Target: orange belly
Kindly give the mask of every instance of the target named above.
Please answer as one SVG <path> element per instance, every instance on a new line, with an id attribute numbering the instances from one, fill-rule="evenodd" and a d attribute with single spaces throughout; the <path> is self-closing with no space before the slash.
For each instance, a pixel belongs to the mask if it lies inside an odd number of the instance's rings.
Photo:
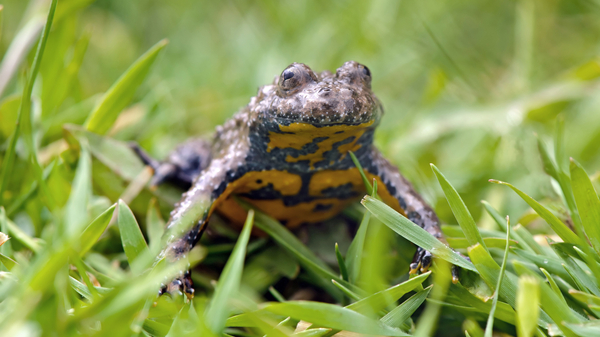
<path id="1" fill-rule="evenodd" d="M 282 222 L 289 228 L 294 228 L 304 223 L 314 223 L 326 220 L 335 216 L 351 203 L 359 200 L 365 194 L 365 188 L 357 167 L 346 170 L 326 170 L 313 173 L 307 187 L 303 189 L 301 176 L 283 171 L 273 171 L 250 172 L 238 180 L 232 190 L 225 195 L 235 195 L 246 201 L 259 210 Z M 237 203 L 233 197 L 220 200 L 215 204 L 217 212 L 236 224 L 243 224 L 248 213 Z M 378 192 L 383 201 L 398 211 L 404 214 L 397 199 L 390 195 L 385 186 L 379 178 L 367 172 L 367 176 L 371 181 L 374 177 L 378 183 Z M 271 192 L 275 191 L 280 194 L 281 198 L 266 199 L 262 198 L 253 199 L 247 196 L 251 193 L 255 192 L 268 186 Z M 346 185 L 350 194 L 346 196 L 332 197 L 327 195 L 326 191 Z"/>

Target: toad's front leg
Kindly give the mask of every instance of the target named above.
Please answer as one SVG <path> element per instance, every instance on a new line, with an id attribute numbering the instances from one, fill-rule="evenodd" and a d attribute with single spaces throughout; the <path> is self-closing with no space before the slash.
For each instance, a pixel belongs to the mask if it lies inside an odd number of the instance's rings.
<path id="1" fill-rule="evenodd" d="M 206 169 L 202 171 L 188 192 L 184 193 L 180 202 L 176 204 L 167 225 L 167 235 L 176 238 L 169 243 L 162 255 L 173 261 L 184 257 L 194 246 L 200 238 L 212 213 L 233 191 L 240 182 L 239 177 L 243 176 L 245 168 L 242 164 L 231 165 L 230 159 L 214 159 Z M 165 292 L 172 293 L 179 291 L 192 298 L 194 293 L 193 285 L 189 271 L 182 271 L 181 275 L 161 289 L 161 294 Z"/>
<path id="2" fill-rule="evenodd" d="M 380 187 L 386 189 L 386 193 L 379 193 L 383 201 L 403 214 L 410 220 L 426 230 L 435 237 L 442 241 L 444 241 L 440 228 L 440 223 L 438 217 L 432 209 L 414 189 L 410 183 L 400 174 L 399 170 L 385 159 L 378 150 L 374 149 L 368 159 L 362 161 L 365 169 L 369 174 L 379 178 L 379 179 L 385 186 Z M 425 272 L 430 266 L 432 261 L 432 257 L 431 253 L 420 247 L 418 247 L 410 267 L 410 273 Z"/>

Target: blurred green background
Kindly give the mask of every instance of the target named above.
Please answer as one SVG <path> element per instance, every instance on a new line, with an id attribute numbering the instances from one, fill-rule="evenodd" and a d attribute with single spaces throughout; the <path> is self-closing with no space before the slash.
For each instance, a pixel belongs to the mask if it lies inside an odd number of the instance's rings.
<path id="1" fill-rule="evenodd" d="M 38 108 L 37 116 L 54 116 L 83 102 L 92 102 L 114 82 L 140 54 L 164 37 L 170 41 L 136 95 L 133 106 L 122 116 L 119 128 L 111 134 L 118 139 L 136 140 L 156 157 L 164 157 L 176 144 L 193 135 L 207 135 L 249 101 L 260 85 L 267 84 L 291 62 L 304 62 L 316 70 L 334 70 L 349 59 L 366 64 L 373 72 L 373 88 L 383 103 L 386 113 L 379 129 L 376 143 L 434 205 L 446 223 L 455 222 L 432 176 L 429 163 L 436 164 L 464 196 L 477 218 L 480 214 L 479 199 L 486 198 L 503 210 L 510 209 L 518 217 L 527 207 L 504 189 L 486 183 L 489 178 L 509 181 L 535 196 L 552 189 L 538 158 L 534 133 L 551 134 L 556 114 L 565 113 L 567 125 L 567 152 L 593 172 L 599 164 L 600 116 L 598 97 L 600 10 L 597 2 L 584 0 L 452 1 L 184 1 L 60 0 L 59 8 L 71 10 L 54 24 L 44 63 L 57 62 L 67 69 L 81 40 L 90 39 L 78 73 L 74 75 L 64 96 Z M 0 51 L 5 52 L 14 35 L 36 16 L 44 14 L 50 1 L 4 0 L 4 19 Z M 43 71 L 37 92 L 66 81 L 62 71 Z M 20 92 L 21 67 L 2 94 L 2 98 Z M 61 137 L 59 128 L 38 136 L 40 149 Z M 61 122 L 81 123 L 88 114 L 82 113 Z M 10 133 L 10 124 L 4 124 L 0 136 L 4 141 Z M 60 95 L 49 91 L 48 96 Z"/>

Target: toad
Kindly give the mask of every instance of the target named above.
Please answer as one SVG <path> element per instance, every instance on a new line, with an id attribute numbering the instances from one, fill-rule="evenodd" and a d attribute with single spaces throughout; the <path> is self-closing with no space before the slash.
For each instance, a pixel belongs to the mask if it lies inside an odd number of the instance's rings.
<path id="1" fill-rule="evenodd" d="M 177 147 L 164 162 L 157 161 L 136 146 L 136 151 L 145 163 L 155 169 L 152 184 L 171 183 L 187 190 L 172 211 L 168 226 L 184 228 L 180 236 L 171 241 L 165 253 L 168 257 L 176 259 L 190 251 L 199 239 L 213 213 L 217 212 L 232 221 L 243 223 L 246 213 L 233 196 L 243 200 L 259 210 L 273 217 L 291 229 L 303 224 L 323 221 L 338 214 L 351 203 L 359 200 L 366 193 L 363 180 L 349 153 L 353 152 L 362 166 L 367 177 L 377 181 L 379 197 L 388 205 L 439 239 L 443 240 L 437 216 L 394 165 L 389 162 L 373 144 L 373 136 L 383 114 L 382 105 L 371 89 L 371 72 L 366 66 L 349 60 L 333 73 L 326 71 L 316 73 L 304 64 L 294 63 L 287 67 L 273 83 L 260 88 L 257 95 L 231 119 L 217 128 L 212 140 L 193 139 Z M 181 291 L 191 297 L 195 291 L 188 271 L 164 287 L 162 292 Z M 431 263 L 433 255 L 419 247 L 409 268 L 411 273 L 427 271 Z"/>

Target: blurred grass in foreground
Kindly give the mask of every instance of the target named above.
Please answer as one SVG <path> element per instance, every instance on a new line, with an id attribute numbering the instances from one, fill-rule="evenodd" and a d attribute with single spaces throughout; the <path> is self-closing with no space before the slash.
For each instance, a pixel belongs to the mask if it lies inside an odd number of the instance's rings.
<path id="1" fill-rule="evenodd" d="M 492 330 L 518 336 L 543 335 L 587 336 L 599 334 L 600 294 L 600 202 L 597 195 L 600 139 L 598 34 L 600 6 L 588 1 L 414 2 L 380 1 L 373 2 L 311 1 L 219 2 L 182 0 L 167 2 L 60 0 L 44 39 L 40 39 L 51 2 L 11 0 L 3 2 L 0 77 L 0 231 L 12 238 L 0 245 L 0 332 L 9 335 L 173 335 L 198 334 L 327 336 L 341 330 L 384 335 L 490 335 Z M 210 133 L 291 62 L 305 62 L 316 70 L 334 69 L 350 58 L 368 65 L 374 75 L 373 87 L 387 110 L 377 138 L 378 145 L 430 201 L 446 224 L 443 228 L 451 247 L 471 257 L 472 263 L 459 259 L 409 222 L 370 196 L 362 201 L 368 212 L 356 205 L 346 215 L 361 223 L 354 240 L 341 219 L 307 229 L 308 244 L 271 219 L 257 212 L 240 236 L 217 219 L 212 227 L 226 240 L 204 242 L 183 263 L 199 264 L 194 276 L 198 294 L 192 302 L 155 296 L 158 284 L 184 266 L 153 262 L 163 244 L 164 218 L 181 192 L 165 186 L 151 192 L 144 187 L 150 175 L 123 142 L 135 139 L 159 158 L 187 136 Z M 405 241 L 412 241 L 465 268 L 459 285 L 450 283 L 446 265 L 437 261 L 432 281 L 427 274 L 407 280 L 406 269 L 414 248 Z M 304 291 L 341 306 L 320 302 L 284 301 Z M 248 239 L 252 224 L 269 234 L 269 238 Z M 511 215 L 513 226 L 508 226 L 503 214 Z"/>

